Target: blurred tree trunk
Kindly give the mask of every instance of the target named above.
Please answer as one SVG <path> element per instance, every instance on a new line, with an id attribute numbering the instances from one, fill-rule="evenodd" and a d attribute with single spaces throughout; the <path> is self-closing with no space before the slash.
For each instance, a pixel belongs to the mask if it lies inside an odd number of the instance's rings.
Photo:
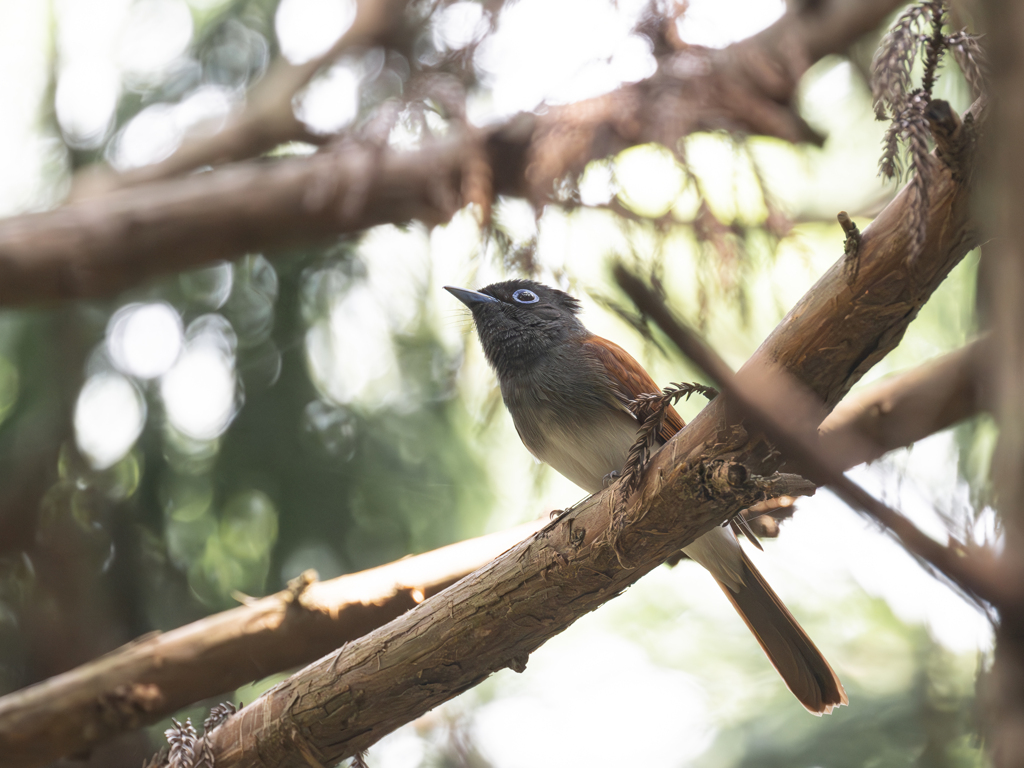
<path id="1" fill-rule="evenodd" d="M 982 293 L 980 311 L 994 331 L 994 352 L 983 375 L 992 388 L 993 410 L 1001 432 L 993 460 L 993 474 L 997 503 L 1005 531 L 1004 568 L 1013 584 L 1024 585 L 1024 300 L 1024 146 L 1020 138 L 1024 112 L 1024 3 L 985 0 L 987 46 L 992 64 L 992 114 L 988 126 L 984 178 L 974 205 L 987 220 L 993 239 L 985 246 L 982 267 Z M 994 764 L 1000 768 L 1024 766 L 1024 599 L 1001 612 L 994 665 L 986 681 L 986 717 Z"/>

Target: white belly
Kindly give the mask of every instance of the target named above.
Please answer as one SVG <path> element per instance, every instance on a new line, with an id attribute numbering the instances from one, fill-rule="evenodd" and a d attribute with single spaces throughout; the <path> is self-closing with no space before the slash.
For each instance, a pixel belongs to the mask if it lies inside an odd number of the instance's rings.
<path id="1" fill-rule="evenodd" d="M 530 426 L 517 424 L 517 428 L 524 439 L 524 443 L 533 455 L 590 493 L 599 492 L 604 486 L 604 479 L 608 474 L 622 469 L 636 436 L 637 423 L 629 414 L 609 408 L 605 414 L 588 419 L 585 424 L 578 423 L 569 425 L 550 419 L 542 418 Z M 534 436 L 530 441 L 525 438 L 527 431 Z"/>
<path id="2" fill-rule="evenodd" d="M 603 489 L 606 475 L 623 469 L 630 448 L 636 439 L 637 423 L 629 414 L 609 408 L 599 417 L 591 416 L 584 425 L 578 423 L 569 425 L 551 418 L 540 418 L 528 424 L 516 424 L 524 443 L 533 455 L 588 492 L 597 493 Z M 736 592 L 743 583 L 743 570 L 740 546 L 733 533 L 719 526 L 682 549 L 688 556 L 710 571 L 715 578 Z"/>

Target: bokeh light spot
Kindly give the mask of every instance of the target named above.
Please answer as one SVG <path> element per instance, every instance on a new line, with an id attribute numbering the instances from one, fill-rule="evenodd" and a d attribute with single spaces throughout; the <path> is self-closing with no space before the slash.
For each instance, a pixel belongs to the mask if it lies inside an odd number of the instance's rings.
<path id="1" fill-rule="evenodd" d="M 275 18 L 275 28 L 282 53 L 294 64 L 300 64 L 326 52 L 349 27 L 355 18 L 356 8 L 354 0 L 282 0 L 277 10 Z"/>
<path id="2" fill-rule="evenodd" d="M 278 529 L 277 512 L 273 503 L 267 495 L 257 490 L 248 490 L 234 495 L 224 509 L 221 523 L 220 534 L 226 551 L 232 555 L 243 559 L 256 560 L 266 557 L 277 538 Z"/>
<path id="3" fill-rule="evenodd" d="M 757 33 L 777 20 L 787 10 L 784 0 L 732 0 L 728 3 L 714 2 L 703 2 L 691 3 L 677 21 L 678 32 L 684 42 L 691 45 L 700 45 L 713 48 L 722 48 Z M 728 24 L 723 17 L 723 7 L 728 7 Z"/>
<path id="4" fill-rule="evenodd" d="M 68 144 L 76 148 L 89 149 L 99 147 L 111 125 L 121 86 L 120 76 L 115 67 L 102 60 L 84 59 L 63 67 L 58 78 L 54 104 L 58 122 Z"/>
<path id="5" fill-rule="evenodd" d="M 109 161 L 120 171 L 157 162 L 166 158 L 178 147 L 187 131 L 192 129 L 212 132 L 222 127 L 239 96 L 229 89 L 212 85 L 206 85 L 196 90 L 176 105 L 161 103 L 146 107 L 124 127 L 108 150 Z"/>
<path id="6" fill-rule="evenodd" d="M 173 108 L 165 104 L 157 104 L 146 108 L 133 118 L 118 136 L 115 144 L 111 149 L 111 161 L 118 170 L 126 170 L 162 160 L 172 153 L 180 141 L 181 134 L 171 118 Z"/>
<path id="7" fill-rule="evenodd" d="M 170 369 L 180 353 L 182 345 L 182 329 L 180 315 L 169 305 L 163 302 L 151 304 L 134 304 L 124 307 L 113 316 L 108 324 L 107 345 L 112 360 L 120 371 L 143 379 L 150 379 L 161 375 Z"/>
<path id="8" fill-rule="evenodd" d="M 232 265 L 228 262 L 221 262 L 211 266 L 183 273 L 179 279 L 183 291 L 190 300 L 203 305 L 211 309 L 218 309 L 227 301 L 232 289 L 234 272 Z"/>
<path id="9" fill-rule="evenodd" d="M 484 17 L 482 4 L 474 2 L 458 2 L 449 6 L 439 13 L 433 28 L 433 36 L 435 45 L 439 48 L 460 49 L 479 39 L 486 32 L 488 25 Z"/>
<path id="10" fill-rule="evenodd" d="M 199 440 L 211 440 L 224 432 L 236 412 L 236 382 L 233 359 L 217 344 L 208 340 L 204 336 L 188 344 L 175 365 L 164 376 L 161 382 L 161 392 L 170 424 L 187 436 Z"/>
<path id="11" fill-rule="evenodd" d="M 623 204 L 640 215 L 655 218 L 663 215 L 673 206 L 685 183 L 684 173 L 668 149 L 654 145 L 643 145 L 626 150 L 619 154 L 615 162 L 615 179 L 620 189 L 619 196 Z"/>
<path id="12" fill-rule="evenodd" d="M 158 75 L 177 57 L 182 54 L 192 38 L 193 26 L 191 13 L 187 5 L 181 0 L 139 0 L 131 6 L 119 46 L 119 62 L 130 79 L 148 80 Z"/>
<path id="13" fill-rule="evenodd" d="M 343 63 L 335 65 L 324 75 L 313 81 L 305 91 L 295 100 L 295 115 L 314 132 L 324 134 L 336 132 L 350 123 L 358 113 L 360 79 L 356 72 Z"/>
<path id="14" fill-rule="evenodd" d="M 144 400 L 136 387 L 126 378 L 120 374 L 107 372 L 89 378 L 83 387 L 76 404 L 74 419 L 75 438 L 79 449 L 94 469 L 106 469 L 120 460 L 130 449 L 140 434 L 144 425 L 146 412 Z"/>

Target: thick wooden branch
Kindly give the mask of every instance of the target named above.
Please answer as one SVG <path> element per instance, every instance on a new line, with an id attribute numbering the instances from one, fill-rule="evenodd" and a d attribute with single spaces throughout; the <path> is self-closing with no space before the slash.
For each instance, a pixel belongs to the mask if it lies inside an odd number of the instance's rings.
<path id="1" fill-rule="evenodd" d="M 617 508 L 618 486 L 613 486 L 466 579 L 377 630 L 303 670 L 239 712 L 207 738 L 219 768 L 238 766 L 299 766 L 333 763 L 368 747 L 386 733 L 473 686 L 500 668 L 525 669 L 530 653 L 581 616 L 611 599 L 671 554 L 755 499 L 754 475 L 767 475 L 780 460 L 739 428 L 726 429 L 722 402 L 714 401 L 655 456 L 645 475 L 645 483 L 626 509 Z M 932 181 L 928 235 L 923 252 L 909 268 L 906 259 L 911 234 L 905 230 L 910 197 L 903 191 L 864 232 L 858 254 L 859 268 L 853 271 L 840 260 L 797 305 L 745 366 L 775 365 L 796 376 L 831 408 L 869 367 L 895 347 L 918 310 L 953 267 L 978 240 L 969 216 L 967 192 L 941 171 Z"/>
<path id="2" fill-rule="evenodd" d="M 0 766 L 41 766 L 62 755 L 77 754 L 124 731 L 154 723 L 197 701 L 223 694 L 257 679 L 307 663 L 381 625 L 480 567 L 544 525 L 539 521 L 453 545 L 373 569 L 323 582 L 299 583 L 295 587 L 166 633 L 147 635 L 106 656 L 43 682 L 0 698 Z"/>
<path id="3" fill-rule="evenodd" d="M 527 195 L 539 205 L 550 198 L 555 181 L 567 173 L 581 170 L 587 161 L 633 144 L 660 141 L 673 148 L 680 137 L 692 131 L 725 128 L 804 141 L 812 136 L 789 104 L 801 74 L 822 55 L 843 50 L 900 4 L 897 0 L 833 0 L 808 7 L 798 4 L 769 29 L 719 52 L 696 48 L 666 56 L 654 77 L 595 99 L 551 109 L 541 115 L 521 115 L 503 126 L 485 131 L 454 131 L 451 137 L 405 154 L 343 141 L 312 157 L 243 163 L 185 177 L 167 179 L 72 202 L 56 210 L 0 220 L 0 304 L 17 305 L 110 294 L 155 276 L 263 249 L 325 239 L 380 224 L 419 220 L 431 225 L 448 220 L 463 204 L 481 176 L 481 157 L 489 168 L 492 194 Z M 226 146 L 216 151 L 224 159 L 240 156 Z M 167 168 L 140 172 L 163 176 Z"/>

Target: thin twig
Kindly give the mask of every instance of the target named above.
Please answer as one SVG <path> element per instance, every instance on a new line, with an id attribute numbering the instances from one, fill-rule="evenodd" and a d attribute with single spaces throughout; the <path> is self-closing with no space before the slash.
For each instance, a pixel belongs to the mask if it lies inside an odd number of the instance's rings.
<path id="1" fill-rule="evenodd" d="M 849 282 L 856 280 L 859 270 L 860 263 L 859 256 L 861 234 L 857 225 L 846 211 L 840 211 L 837 216 L 838 221 L 847 236 L 844 242 L 844 270 Z"/>

